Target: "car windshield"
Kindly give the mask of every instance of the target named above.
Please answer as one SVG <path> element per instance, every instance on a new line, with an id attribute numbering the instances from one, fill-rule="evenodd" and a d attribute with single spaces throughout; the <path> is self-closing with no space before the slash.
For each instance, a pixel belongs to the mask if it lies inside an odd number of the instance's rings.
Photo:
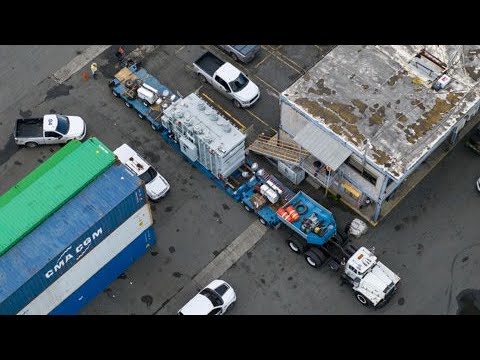
<path id="1" fill-rule="evenodd" d="M 221 306 L 223 303 L 223 301 L 219 295 L 212 290 L 207 288 L 200 292 L 200 294 L 208 298 L 212 303 L 214 307 Z"/>
<path id="2" fill-rule="evenodd" d="M 140 175 L 139 174 L 140 179 L 144 181 L 146 184 L 150 182 L 157 176 L 157 172 L 150 166 L 145 172 Z"/>
<path id="3" fill-rule="evenodd" d="M 68 117 L 60 115 L 57 115 L 57 124 L 56 131 L 64 135 L 68 133 L 70 124 L 69 121 Z"/>
<path id="4" fill-rule="evenodd" d="M 249 81 L 247 77 L 244 74 L 240 73 L 239 77 L 233 81 L 229 83 L 231 88 L 233 92 L 237 92 L 242 90 L 242 89 L 246 87 Z"/>
<path id="5" fill-rule="evenodd" d="M 215 292 L 219 294 L 221 296 L 223 296 L 226 292 L 228 289 L 229 288 L 227 284 L 223 284 L 219 286 L 215 289 Z"/>

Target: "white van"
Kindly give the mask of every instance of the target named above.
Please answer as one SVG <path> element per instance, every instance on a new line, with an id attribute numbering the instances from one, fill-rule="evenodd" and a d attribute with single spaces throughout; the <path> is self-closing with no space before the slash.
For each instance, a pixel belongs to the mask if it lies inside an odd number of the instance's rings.
<path id="1" fill-rule="evenodd" d="M 131 147 L 126 144 L 124 144 L 116 149 L 114 153 L 120 161 L 137 174 L 145 183 L 147 194 L 151 200 L 156 201 L 165 196 L 170 188 L 169 184 L 156 170 L 134 151 Z"/>

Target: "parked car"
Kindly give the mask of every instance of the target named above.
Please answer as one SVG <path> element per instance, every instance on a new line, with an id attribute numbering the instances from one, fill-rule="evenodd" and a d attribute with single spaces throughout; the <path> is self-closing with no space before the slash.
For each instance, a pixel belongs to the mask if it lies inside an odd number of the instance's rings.
<path id="1" fill-rule="evenodd" d="M 145 183 L 146 190 L 147 194 L 151 200 L 156 201 L 165 196 L 169 190 L 170 186 L 163 176 L 159 173 L 149 164 L 135 151 L 127 144 L 124 144 L 116 149 L 114 153 L 120 161 L 140 177 Z"/>
<path id="2" fill-rule="evenodd" d="M 17 119 L 14 134 L 14 140 L 17 145 L 24 145 L 28 147 L 35 147 L 39 145 L 50 144 L 62 144 L 74 139 L 81 140 L 86 136 L 86 125 L 84 121 L 81 117 L 77 116 L 54 114 L 47 114 L 40 118 L 33 118 Z"/>
<path id="3" fill-rule="evenodd" d="M 228 98 L 232 99 L 233 103 L 236 107 L 243 108 L 252 106 L 259 98 L 260 94 L 259 87 L 254 83 L 241 71 L 231 64 L 222 60 L 210 52 L 206 52 L 193 63 L 194 70 L 200 77 L 203 82 L 209 82 L 215 89 Z"/>
<path id="4" fill-rule="evenodd" d="M 244 63 L 248 63 L 253 59 L 260 49 L 260 45 L 216 45 L 229 54 L 234 61 L 239 61 Z"/>
<path id="5" fill-rule="evenodd" d="M 192 298 L 191 300 L 178 311 L 177 315 L 222 315 L 233 308 L 236 299 L 236 295 L 232 287 L 226 282 L 218 279 L 213 281 Z"/>
<path id="6" fill-rule="evenodd" d="M 470 148 L 477 153 L 480 154 L 480 125 L 478 125 L 476 129 L 475 129 L 473 133 L 467 141 L 466 144 L 466 146 Z"/>

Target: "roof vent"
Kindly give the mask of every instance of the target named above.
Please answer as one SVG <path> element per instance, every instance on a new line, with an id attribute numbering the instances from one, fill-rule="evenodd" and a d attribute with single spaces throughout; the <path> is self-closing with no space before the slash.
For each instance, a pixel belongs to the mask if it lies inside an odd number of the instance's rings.
<path id="1" fill-rule="evenodd" d="M 200 101 L 197 105 L 197 109 L 200 111 L 204 111 L 205 109 L 205 104 L 204 104 L 201 102 Z"/>
<path id="2" fill-rule="evenodd" d="M 218 119 L 218 115 L 214 113 L 212 113 L 209 115 L 209 119 L 212 121 L 217 121 Z"/>
<path id="3" fill-rule="evenodd" d="M 184 117 L 184 113 L 181 111 L 176 111 L 175 113 L 175 117 L 180 119 Z"/>
<path id="4" fill-rule="evenodd" d="M 224 131 L 224 132 L 229 133 L 231 132 L 231 126 L 227 123 L 222 126 L 222 127 Z"/>
<path id="5" fill-rule="evenodd" d="M 202 134 L 203 132 L 203 128 L 199 125 L 195 125 L 193 129 L 196 134 Z"/>

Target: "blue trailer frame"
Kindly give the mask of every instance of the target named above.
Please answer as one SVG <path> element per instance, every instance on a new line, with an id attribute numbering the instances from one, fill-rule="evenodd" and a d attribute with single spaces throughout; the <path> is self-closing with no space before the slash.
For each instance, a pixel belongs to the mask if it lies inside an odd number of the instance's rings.
<path id="1" fill-rule="evenodd" d="M 261 223 L 269 227 L 278 228 L 282 222 L 292 229 L 292 226 L 287 222 L 283 221 L 277 213 L 278 208 L 285 207 L 296 195 L 286 186 L 282 182 L 272 175 L 267 173 L 263 175 L 255 174 L 250 168 L 253 162 L 246 158 L 245 163 L 241 166 L 227 179 L 219 179 L 209 170 L 198 161 L 192 161 L 181 151 L 179 143 L 170 130 L 163 127 L 161 120 L 162 112 L 155 111 L 138 99 L 131 99 L 124 95 L 125 87 L 124 83 L 115 77 L 109 84 L 115 97 L 122 99 L 127 107 L 134 109 L 139 117 L 148 121 L 153 130 L 160 132 L 163 139 L 181 154 L 187 161 L 193 165 L 214 182 L 217 186 L 223 190 L 236 202 L 241 202 L 245 209 L 250 212 L 254 212 L 258 216 Z M 257 210 L 250 199 L 257 190 L 259 186 L 265 184 L 268 180 L 272 182 L 282 190 L 279 201 L 275 204 L 267 204 Z M 161 92 L 166 90 L 172 95 L 173 92 L 142 68 L 140 70 L 137 65 L 133 64 L 127 68 L 138 78 Z M 253 175 L 247 180 L 243 178 L 242 172 L 246 170 L 250 171 Z M 317 203 L 312 199 L 308 197 L 312 203 L 318 204 L 318 209 L 322 209 L 332 216 L 330 212 Z M 316 234 L 315 237 L 311 239 L 312 243 L 318 243 L 322 241 Z M 242 183 L 237 188 L 232 183 Z M 293 231 L 297 231 L 293 226 Z M 306 197 L 308 196 L 302 193 Z"/>
<path id="2" fill-rule="evenodd" d="M 133 99 L 125 95 L 125 91 L 127 90 L 125 83 L 116 78 L 115 78 L 108 83 L 112 90 L 112 94 L 116 97 L 123 100 L 126 107 L 131 108 L 136 111 L 138 117 L 149 122 L 153 130 L 158 131 L 162 129 L 160 118 L 164 112 L 155 110 L 150 107 L 145 105 L 143 101 L 135 97 Z M 152 75 L 148 73 L 145 69 L 141 68 L 136 64 L 126 67 L 135 76 L 146 84 L 156 89 L 162 94 L 166 90 L 171 96 L 173 93 L 168 87 L 161 83 Z M 174 101 L 178 100 L 179 96 L 175 94 L 176 98 Z"/>

